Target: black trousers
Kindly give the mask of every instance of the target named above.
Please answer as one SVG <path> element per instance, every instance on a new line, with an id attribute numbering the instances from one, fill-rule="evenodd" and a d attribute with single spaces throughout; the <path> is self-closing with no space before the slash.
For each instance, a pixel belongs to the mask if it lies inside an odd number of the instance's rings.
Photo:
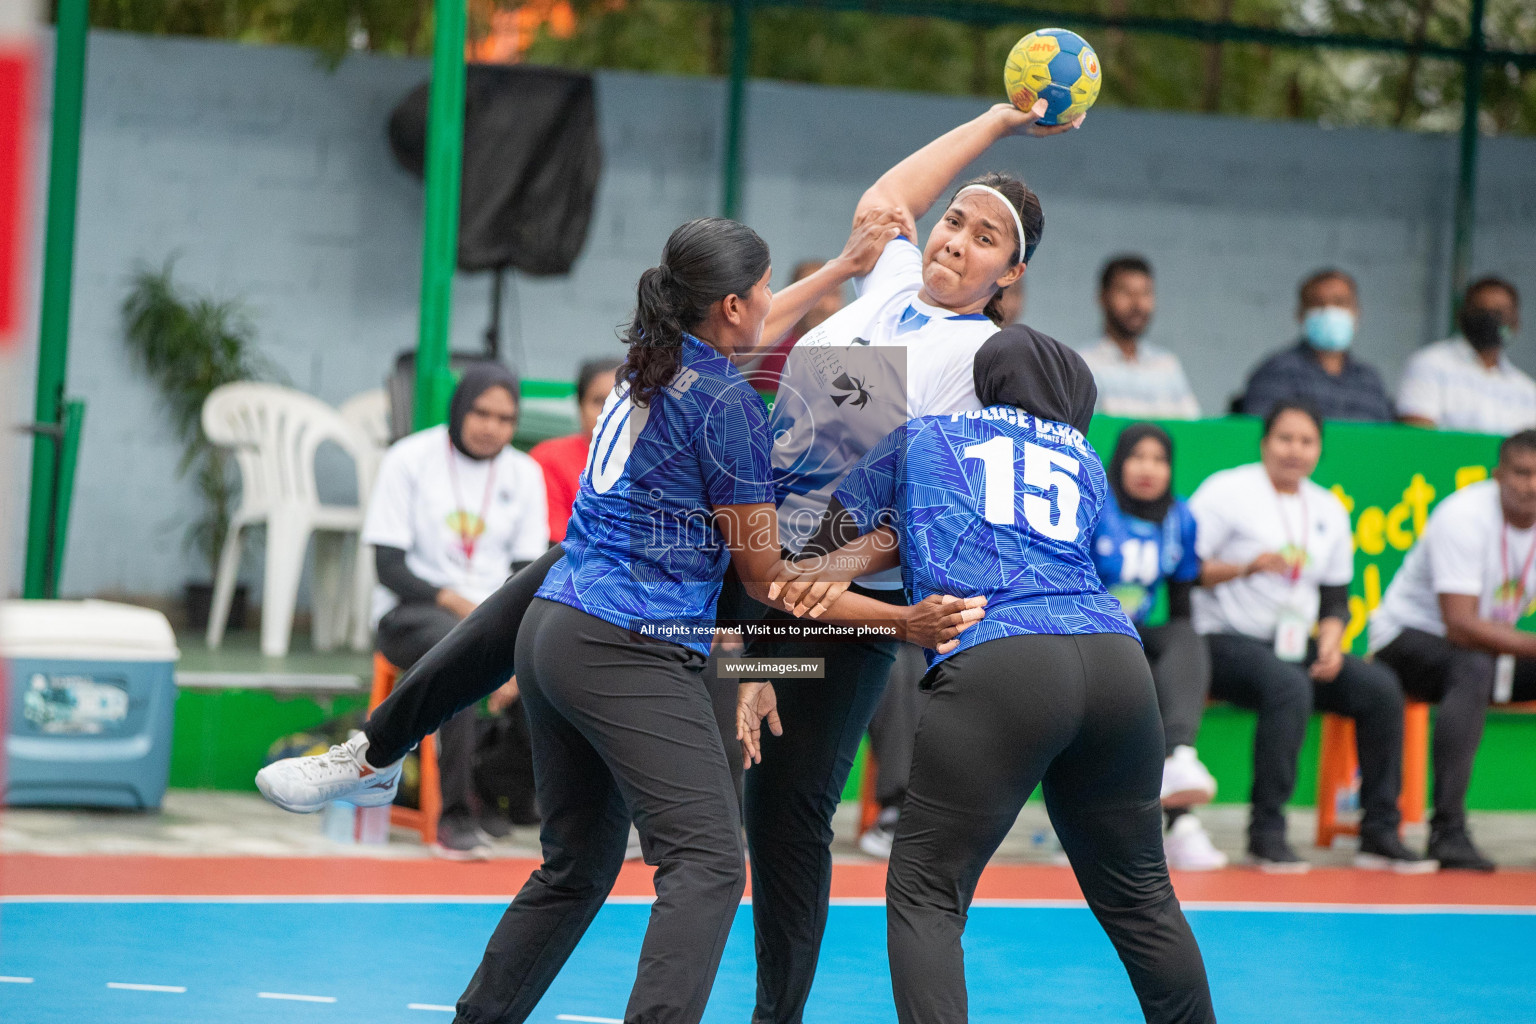
<path id="1" fill-rule="evenodd" d="M 378 768 L 399 760 L 459 712 L 491 693 L 515 674 L 514 654 L 519 626 L 545 576 L 565 552 L 557 545 L 508 581 L 402 673 L 392 693 L 371 715 L 363 730 L 369 741 L 369 758 Z"/>
<path id="2" fill-rule="evenodd" d="M 743 809 L 752 861 L 753 916 L 756 939 L 758 994 L 754 1020 L 763 1024 L 799 1024 L 814 976 L 830 898 L 832 819 L 860 742 L 884 690 L 897 645 L 890 642 L 853 641 L 748 646 L 751 656 L 825 657 L 825 679 L 775 682 L 785 736 L 763 738 L 764 760 L 745 776 Z M 491 692 L 513 674 L 518 629 L 546 574 L 564 553 L 558 546 L 504 584 L 409 670 L 365 725 L 372 760 L 379 766 L 398 760 L 455 713 Z M 711 683 L 725 748 L 737 757 L 734 735 L 735 684 Z M 723 618 L 788 617 L 743 599 L 738 583 L 720 598 Z M 899 603 L 900 591 L 868 591 L 869 596 Z"/>
<path id="3" fill-rule="evenodd" d="M 1171 755 L 1175 747 L 1182 745 L 1194 746 L 1211 684 L 1210 655 L 1204 639 L 1196 634 L 1189 618 L 1178 618 L 1154 627 L 1137 626 L 1146 655 L 1150 663 L 1165 735 L 1165 756 Z"/>
<path id="4" fill-rule="evenodd" d="M 1043 783 L 1045 805 L 1089 905 L 1117 950 L 1149 1022 L 1197 1024 L 1215 1021 L 1203 960 L 1168 878 L 1162 843 L 1160 791 L 1164 741 L 1152 676 L 1140 646 L 1127 636 L 1097 635 L 1008 637 L 981 643 L 939 664 L 924 681 L 933 690 L 920 724 L 908 796 L 899 820 L 887 880 L 888 943 L 895 1000 L 900 1024 L 964 1024 L 968 1020 L 962 936 L 978 878 L 1037 784 Z"/>
<path id="5" fill-rule="evenodd" d="M 870 750 L 875 759 L 877 771 L 874 795 L 882 808 L 899 807 L 905 798 L 914 752 L 917 728 L 928 694 L 920 684 L 927 670 L 923 651 L 914 645 L 901 644 L 897 649 L 886 690 L 869 725 Z"/>
<path id="6" fill-rule="evenodd" d="M 711 697 L 703 676 L 704 656 L 680 645 L 647 639 L 562 604 L 535 599 L 522 622 L 515 662 L 534 747 L 543 861 L 507 909 L 491 938 L 480 966 L 456 1007 L 462 1024 L 517 1024 L 529 1016 L 602 906 L 622 866 L 631 815 L 639 831 L 646 862 L 654 866 L 656 895 L 624 1021 L 691 1024 L 701 1018 L 745 884 L 739 808 Z"/>
<path id="7" fill-rule="evenodd" d="M 1272 643 L 1243 635 L 1222 633 L 1207 636 L 1212 662 L 1212 696 L 1259 712 L 1255 740 L 1250 836 L 1285 834 L 1284 806 L 1294 790 L 1298 757 L 1313 707 L 1354 719 L 1361 778 L 1362 836 L 1395 834 L 1400 823 L 1399 801 L 1404 698 L 1396 676 L 1387 666 L 1346 655 L 1338 676 L 1330 683 L 1313 682 L 1307 670 L 1317 653 L 1313 645 L 1304 663 L 1288 663 L 1275 656 Z"/>
<path id="8" fill-rule="evenodd" d="M 471 819 L 475 812 L 474 765 L 478 734 L 475 708 L 470 706 L 449 718 L 438 730 L 438 755 L 443 818 Z M 399 605 L 381 618 L 376 631 L 377 647 L 388 660 L 403 671 L 408 669 L 451 632 L 460 620 L 456 615 L 435 604 L 409 603 Z"/>
<path id="9" fill-rule="evenodd" d="M 1493 696 L 1496 655 L 1456 646 L 1444 637 L 1409 628 L 1376 653 L 1377 660 L 1391 667 L 1397 674 L 1407 695 L 1417 700 L 1439 704 L 1433 735 L 1433 823 L 1435 831 L 1460 831 L 1466 827 L 1466 797 L 1488 707 Z M 1516 659 L 1512 700 L 1536 700 L 1536 659 Z"/>
<path id="10" fill-rule="evenodd" d="M 824 658 L 824 679 L 774 680 L 784 735 L 776 737 L 763 730 L 762 761 L 746 773 L 744 813 L 750 859 L 758 989 L 753 1024 L 800 1024 L 815 973 L 828 912 L 832 871 L 832 820 L 859 746 L 883 694 L 899 646 L 894 642 L 842 641 L 758 642 L 747 643 L 748 657 Z M 902 591 L 858 590 L 888 603 L 902 603 Z M 765 618 L 787 618 L 787 614 L 758 607 Z"/>

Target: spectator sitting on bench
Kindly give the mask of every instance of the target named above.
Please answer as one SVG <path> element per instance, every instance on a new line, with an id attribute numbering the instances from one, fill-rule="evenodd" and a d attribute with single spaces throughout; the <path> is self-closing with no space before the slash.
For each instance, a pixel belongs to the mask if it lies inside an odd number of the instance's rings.
<path id="1" fill-rule="evenodd" d="M 1248 843 L 1250 859 L 1267 871 L 1304 871 L 1309 866 L 1287 843 L 1284 806 L 1295 787 L 1298 756 L 1314 706 L 1354 719 L 1362 778 L 1359 867 L 1410 872 L 1433 870 L 1435 865 L 1412 854 L 1400 841 L 1398 804 L 1404 722 L 1402 688 L 1389 668 L 1343 654 L 1342 637 L 1348 616 L 1347 589 L 1354 570 L 1351 521 L 1339 498 L 1310 479 L 1321 454 L 1321 416 L 1305 403 L 1282 399 L 1264 420 L 1259 463 L 1213 473 L 1188 501 L 1197 524 L 1197 552 L 1202 559 L 1201 586 L 1193 596 L 1193 625 L 1208 638 L 1212 669 L 1211 696 L 1258 711 Z"/>
<path id="2" fill-rule="evenodd" d="M 1370 624 L 1370 646 L 1379 661 L 1394 668 L 1410 698 L 1440 704 L 1433 737 L 1434 809 L 1428 854 L 1445 868 L 1492 872 L 1496 866 L 1473 845 L 1466 824 L 1465 801 L 1489 703 L 1536 700 L 1536 635 L 1514 627 L 1533 607 L 1532 563 L 1536 560 L 1536 429 L 1510 435 L 1501 445 L 1493 479 L 1468 486 L 1444 499 L 1429 517 L 1423 532 L 1393 579 Z"/>
<path id="3" fill-rule="evenodd" d="M 548 516 L 543 471 L 529 456 L 509 447 L 516 427 L 519 382 L 509 370 L 496 364 L 477 364 L 466 370 L 451 399 L 448 423 L 413 433 L 393 444 L 383 457 L 364 525 L 363 540 L 375 547 L 378 581 L 373 604 L 378 650 L 401 671 L 407 670 L 518 569 L 548 549 Z M 461 711 L 438 731 L 442 810 L 435 853 L 453 859 L 483 858 L 490 853 L 478 823 L 473 771 L 477 743 L 476 708 Z M 503 711 L 516 700 L 515 678 L 491 697 L 492 710 Z M 488 821 L 493 832 L 502 824 Z"/>

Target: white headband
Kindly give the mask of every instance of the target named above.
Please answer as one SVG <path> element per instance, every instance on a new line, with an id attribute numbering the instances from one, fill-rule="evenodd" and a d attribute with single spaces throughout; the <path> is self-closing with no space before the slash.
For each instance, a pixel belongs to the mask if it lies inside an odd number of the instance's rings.
<path id="1" fill-rule="evenodd" d="M 995 197 L 1007 209 L 1011 216 L 1016 229 L 1019 253 L 1018 262 L 1023 263 L 1027 248 L 1026 238 L 1021 219 L 1013 203 L 997 189 L 981 184 L 969 184 L 960 189 L 955 196 L 956 200 L 961 196 L 969 192 L 978 191 L 983 192 Z"/>

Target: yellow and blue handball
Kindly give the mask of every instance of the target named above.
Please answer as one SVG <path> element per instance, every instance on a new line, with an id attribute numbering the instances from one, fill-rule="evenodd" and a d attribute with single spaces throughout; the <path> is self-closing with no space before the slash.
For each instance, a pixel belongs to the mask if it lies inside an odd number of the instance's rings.
<path id="1" fill-rule="evenodd" d="M 1096 52 L 1080 35 L 1066 29 L 1046 28 L 1027 34 L 1014 45 L 1005 64 L 1005 87 L 1010 101 L 1019 109 L 1027 111 L 1041 98 L 1047 101 L 1047 111 L 1038 123 L 1045 125 L 1057 125 L 1071 121 L 1094 104 L 1100 90 L 1102 71 Z"/>

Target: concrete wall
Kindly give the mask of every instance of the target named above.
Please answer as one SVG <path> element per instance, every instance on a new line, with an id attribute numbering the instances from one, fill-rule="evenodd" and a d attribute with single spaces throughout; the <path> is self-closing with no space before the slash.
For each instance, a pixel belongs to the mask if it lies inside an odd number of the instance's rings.
<path id="1" fill-rule="evenodd" d="M 379 383 L 394 352 L 415 343 L 422 188 L 391 159 L 383 128 L 391 106 L 428 74 L 425 62 L 356 56 L 329 73 L 306 51 L 94 33 L 90 45 L 69 388 L 89 403 L 64 583 L 66 593 L 170 593 L 197 571 L 179 545 L 193 496 L 174 476 L 176 452 L 153 395 L 124 358 L 118 311 L 132 267 L 176 255 L 184 282 L 248 303 L 264 352 L 294 384 L 335 403 Z M 1095 273 L 1107 254 L 1135 249 L 1155 261 L 1161 306 L 1150 337 L 1182 354 L 1205 409 L 1217 412 L 1261 354 L 1293 338 L 1294 284 L 1311 268 L 1337 263 L 1361 278 L 1365 316 L 1358 351 L 1394 379 L 1413 348 L 1442 334 L 1456 144 L 1451 138 L 1107 109 L 1093 112 L 1084 131 L 1056 140 L 1007 140 L 979 165 L 1021 172 L 1043 196 L 1047 235 L 1029 270 L 1028 322 L 1074 344 L 1096 338 Z M 509 347 L 533 378 L 567 378 L 580 357 L 617 350 L 613 329 L 627 317 L 634 281 L 678 222 L 718 211 L 723 87 L 718 81 L 606 73 L 597 76 L 605 167 L 588 247 L 569 278 L 515 281 Z M 837 252 L 859 193 L 893 161 L 984 107 L 962 99 L 759 82 L 750 89 L 744 215 L 770 241 L 781 273 L 800 258 Z M 1536 140 L 1490 140 L 1484 148 L 1476 269 L 1502 272 L 1536 296 Z M 455 346 L 475 349 L 486 318 L 488 278 L 461 275 L 455 297 Z M 18 525 L 25 489 L 13 487 L 0 510 Z M 34 351 L 16 367 L 29 411 Z M 1516 357 L 1530 364 L 1534 323 L 1519 340 Z M 38 182 L 45 180 L 45 146 L 38 146 Z M 47 134 L 47 107 L 37 111 L 39 133 Z"/>

